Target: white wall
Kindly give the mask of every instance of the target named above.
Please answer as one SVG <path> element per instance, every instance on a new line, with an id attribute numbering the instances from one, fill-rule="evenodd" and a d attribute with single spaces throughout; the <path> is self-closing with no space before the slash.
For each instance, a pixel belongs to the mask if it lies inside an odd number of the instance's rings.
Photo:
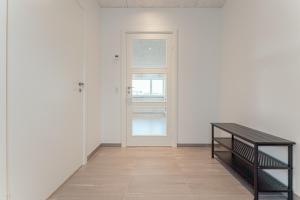
<path id="1" fill-rule="evenodd" d="M 121 79 L 120 63 L 113 63 L 114 54 L 120 54 L 121 50 L 121 30 L 136 28 L 138 29 L 150 27 L 162 28 L 164 30 L 177 28 L 179 31 L 179 55 L 178 60 L 179 64 L 178 79 L 178 101 L 179 105 L 178 110 L 178 129 L 179 127 L 178 143 L 208 143 L 210 136 L 209 123 L 217 120 L 218 88 L 218 76 L 220 57 L 220 31 L 221 27 L 220 20 L 221 9 L 101 9 L 100 14 L 100 18 L 101 30 L 100 34 L 101 42 L 101 76 L 102 82 L 101 86 L 102 100 L 102 133 L 101 137 L 103 143 L 121 143 L 120 89 Z"/>
<path id="2" fill-rule="evenodd" d="M 300 159 L 299 136 L 300 125 L 299 121 L 300 117 L 300 40 L 300 1 L 296 0 L 254 0 L 250 1 L 232 0 L 228 0 L 224 10 L 224 29 L 223 40 L 221 80 L 221 98 L 220 100 L 222 121 L 232 121 L 244 124 L 295 141 L 299 144 L 295 147 L 295 191 L 300 195 Z M 278 154 L 277 150 L 272 153 Z"/>
<path id="3" fill-rule="evenodd" d="M 44 200 L 77 169 L 81 166 L 83 156 L 82 129 L 81 125 L 82 119 L 82 98 L 78 90 L 78 82 L 82 80 L 83 52 L 83 13 L 76 0 L 22 0 L 9 0 L 8 19 L 8 74 L 7 78 L 8 118 L 8 159 L 10 200 Z"/>
<path id="4" fill-rule="evenodd" d="M 0 0 L 0 200 L 5 200 L 7 195 L 7 161 L 6 156 L 7 158 L 6 143 L 7 136 L 6 133 L 6 46 L 7 48 L 6 43 L 7 34 L 6 36 L 7 28 L 7 0 Z"/>
<path id="5" fill-rule="evenodd" d="M 100 106 L 101 98 L 100 87 L 101 83 L 100 68 L 100 35 L 99 26 L 100 28 L 99 19 L 99 13 L 98 6 L 96 5 L 89 10 L 88 12 L 86 28 L 87 48 L 87 68 L 86 72 L 87 100 L 87 154 L 90 154 L 93 150 L 101 144 L 100 139 L 101 128 L 100 124 L 101 120 L 101 110 Z"/>

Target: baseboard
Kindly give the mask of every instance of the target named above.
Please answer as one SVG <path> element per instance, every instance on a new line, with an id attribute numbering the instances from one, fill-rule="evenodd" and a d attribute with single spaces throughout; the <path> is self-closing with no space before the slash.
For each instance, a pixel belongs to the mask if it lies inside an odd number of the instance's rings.
<path id="1" fill-rule="evenodd" d="M 176 147 L 211 147 L 211 144 L 203 144 L 193 143 L 195 144 L 191 143 L 180 143 L 176 145 L 178 146 Z M 99 146 L 102 147 L 122 147 L 121 143 L 103 143 Z"/>
<path id="2" fill-rule="evenodd" d="M 100 148 L 101 148 L 102 144 L 100 144 L 87 156 L 87 160 L 90 160 Z"/>
<path id="3" fill-rule="evenodd" d="M 87 160 L 89 160 L 95 155 L 97 151 L 99 151 L 100 148 L 105 147 L 121 147 L 121 143 L 103 143 L 99 144 L 87 157 Z"/>
<path id="4" fill-rule="evenodd" d="M 99 146 L 102 147 L 121 147 L 122 146 L 121 143 L 103 143 Z"/>
<path id="5" fill-rule="evenodd" d="M 195 144 L 185 143 L 180 143 L 176 145 L 178 146 L 176 147 L 211 147 L 211 144 L 201 144 L 193 143 Z"/>

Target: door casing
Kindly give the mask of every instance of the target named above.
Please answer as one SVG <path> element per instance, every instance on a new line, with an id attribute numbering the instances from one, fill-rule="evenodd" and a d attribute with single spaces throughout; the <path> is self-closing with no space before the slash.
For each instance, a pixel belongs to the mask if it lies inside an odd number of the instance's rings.
<path id="1" fill-rule="evenodd" d="M 120 98 L 121 106 L 121 143 L 122 147 L 127 147 L 127 86 L 127 34 L 169 34 L 172 36 L 172 43 L 173 53 L 170 60 L 170 68 L 172 69 L 168 75 L 171 80 L 170 93 L 171 93 L 170 97 L 172 100 L 169 105 L 169 111 L 168 116 L 170 119 L 169 127 L 168 131 L 172 133 L 172 139 L 170 147 L 177 147 L 178 115 L 177 117 L 178 109 L 178 99 L 177 101 L 178 94 L 177 89 L 178 91 L 178 52 L 177 48 L 178 44 L 178 29 L 170 29 L 164 30 L 157 28 L 153 28 L 147 27 L 149 28 L 145 28 L 126 30 L 121 30 L 121 42 L 122 40 L 121 49 L 121 100 Z"/>

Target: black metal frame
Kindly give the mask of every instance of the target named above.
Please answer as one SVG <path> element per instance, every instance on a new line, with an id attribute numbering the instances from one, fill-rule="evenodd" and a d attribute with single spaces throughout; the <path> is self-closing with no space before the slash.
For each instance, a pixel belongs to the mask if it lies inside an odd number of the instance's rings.
<path id="1" fill-rule="evenodd" d="M 269 193 L 287 193 L 287 200 L 293 200 L 293 148 L 294 142 L 289 141 L 242 126 L 236 124 L 212 123 L 212 136 L 211 157 L 213 158 L 217 156 L 219 160 L 228 165 L 250 184 L 253 188 L 254 200 L 259 200 L 259 196 L 260 192 Z M 284 146 L 288 148 L 288 162 L 287 164 L 269 155 L 259 151 L 259 147 L 263 146 Z M 288 170 L 288 186 L 285 185 L 264 171 L 264 169 L 281 169 Z M 215 127 L 220 129 L 232 135 L 231 138 L 225 138 L 215 137 Z M 216 142 L 227 150 L 225 151 L 215 151 L 215 142 Z M 268 142 L 268 138 L 270 138 L 270 142 Z M 252 146 L 246 143 L 252 144 Z M 242 133 L 244 130 L 245 134 Z"/>

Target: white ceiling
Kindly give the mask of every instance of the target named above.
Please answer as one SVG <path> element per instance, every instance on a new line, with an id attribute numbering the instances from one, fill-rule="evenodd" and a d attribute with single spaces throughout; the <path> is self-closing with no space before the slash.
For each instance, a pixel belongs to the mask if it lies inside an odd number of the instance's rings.
<path id="1" fill-rule="evenodd" d="M 227 0 L 98 0 L 100 7 L 105 8 L 219 8 L 223 7 L 226 1 Z"/>

